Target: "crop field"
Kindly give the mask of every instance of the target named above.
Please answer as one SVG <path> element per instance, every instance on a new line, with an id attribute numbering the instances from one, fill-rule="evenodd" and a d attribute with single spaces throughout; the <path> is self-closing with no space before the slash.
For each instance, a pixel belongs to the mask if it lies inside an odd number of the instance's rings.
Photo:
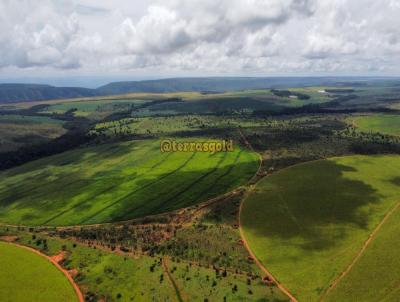
<path id="1" fill-rule="evenodd" d="M 10 302 L 14 301 L 25 302 L 37 301 L 50 302 L 54 301 L 67 302 L 79 301 L 72 286 L 62 272 L 47 260 L 32 252 L 16 246 L 6 243 L 0 241 L 0 265 L 1 269 L 0 278 L 0 300 L 4 302 Z"/>
<path id="2" fill-rule="evenodd" d="M 374 240 L 349 273 L 327 297 L 326 301 L 362 301 L 369 302 L 380 301 L 393 302 L 398 301 L 400 289 L 400 260 L 397 253 L 400 249 L 400 237 L 399 233 L 400 223 L 400 210 L 397 208 L 384 224 Z"/>
<path id="3" fill-rule="evenodd" d="M 128 111 L 132 111 L 132 116 L 141 117 L 163 115 L 175 115 L 185 113 L 195 114 L 200 113 L 202 114 L 220 112 L 231 112 L 261 110 L 265 110 L 278 111 L 286 107 L 297 107 L 309 104 L 318 104 L 330 101 L 333 97 L 329 94 L 320 93 L 320 87 L 292 88 L 289 92 L 305 95 L 308 99 L 300 99 L 295 96 L 276 96 L 269 90 L 248 90 L 231 92 L 203 94 L 194 92 L 153 94 L 149 93 L 140 93 L 109 97 L 97 97 L 74 100 L 62 100 L 35 102 L 29 103 L 13 104 L 13 109 L 24 108 L 28 108 L 35 105 L 49 105 L 38 112 L 44 114 L 63 114 L 72 109 L 75 117 L 85 117 L 98 120 L 114 112 Z M 175 99 L 181 101 L 163 103 L 163 102 L 151 104 L 148 107 L 140 108 L 143 104 L 154 101 L 169 100 Z"/>
<path id="4" fill-rule="evenodd" d="M 287 301 L 278 289 L 266 287 L 262 282 L 261 278 L 255 275 L 238 274 L 230 271 L 218 270 L 188 262 L 174 261 L 165 257 L 166 267 L 160 257 L 137 256 L 109 253 L 100 249 L 94 249 L 82 244 L 73 244 L 71 241 L 46 237 L 40 237 L 26 233 L 20 233 L 20 243 L 42 250 L 46 241 L 46 253 L 50 255 L 56 255 L 62 250 L 67 252 L 63 265 L 69 270 L 78 270 L 77 282 L 84 290 L 85 298 L 94 297 L 111 301 L 177 301 L 177 294 L 169 279 L 165 269 L 167 269 L 184 301 L 224 301 L 224 296 L 227 301 Z"/>
<path id="5" fill-rule="evenodd" d="M 212 154 L 207 152 L 176 152 L 164 153 L 160 152 L 160 141 L 127 142 L 115 144 L 107 144 L 96 147 L 82 148 L 28 163 L 26 165 L 5 171 L 0 174 L 0 222 L 14 224 L 37 225 L 57 225 L 90 224 L 124 220 L 173 210 L 192 205 L 228 191 L 248 181 L 257 172 L 258 162 L 257 154 L 236 146 L 232 152 L 221 152 Z M 188 140 L 180 139 L 180 141 L 193 141 L 193 139 Z"/>
<path id="6" fill-rule="evenodd" d="M 78 117 L 83 117 L 96 118 L 103 117 L 111 113 L 135 108 L 135 106 L 138 106 L 147 102 L 148 101 L 142 100 L 122 100 L 104 100 L 82 101 L 73 101 L 62 103 L 53 104 L 44 109 L 39 113 L 54 114 L 63 114 L 70 110 L 74 110 L 74 115 Z"/>
<path id="7" fill-rule="evenodd" d="M 383 218 L 400 200 L 399 174 L 400 164 L 399 157 L 395 155 L 385 156 L 353 156 L 336 158 L 298 165 L 278 172 L 258 183 L 254 191 L 244 202 L 241 218 L 243 230 L 251 248 L 263 264 L 300 301 L 317 301 L 326 291 L 329 286 L 349 265 L 362 248 L 364 243 Z M 393 246 L 390 241 L 385 244 L 386 248 L 383 256 L 391 259 L 387 262 L 380 257 L 380 265 L 394 271 L 385 278 L 392 281 L 384 286 L 394 289 L 394 285 L 399 279 L 398 270 L 400 264 L 390 250 Z M 371 280 L 353 285 L 369 292 L 368 286 L 374 279 L 372 266 L 375 262 L 363 266 L 360 260 L 355 282 L 359 281 L 363 278 Z M 346 294 L 351 294 L 351 289 L 339 294 L 342 299 L 331 301 L 353 301 Z M 377 241 L 390 238 L 390 234 L 378 233 Z M 366 257 L 372 252 L 371 258 L 379 253 L 367 250 Z M 353 286 L 348 278 L 347 287 Z M 389 289 L 379 288 L 381 292 Z"/>
<path id="8" fill-rule="evenodd" d="M 241 301 L 274 302 L 294 301 L 303 302 L 392 302 L 400 300 L 400 234 L 400 131 L 399 80 L 367 78 L 282 78 L 258 79 L 246 86 L 251 79 L 175 79 L 159 83 L 116 83 L 95 91 L 39 87 L 40 99 L 53 97 L 61 99 L 36 101 L 30 87 L 18 86 L 6 92 L 7 102 L 0 106 L 0 301 L 75 301 L 74 285 L 78 286 L 86 301 L 237 302 Z M 160 145 L 166 142 L 217 142 L 233 139 L 234 149 L 226 152 L 168 151 Z M 65 276 L 42 257 L 17 245 L 30 247 L 57 260 L 75 281 L 72 287 Z M 44 287 L 46 296 L 35 298 Z M 81 95 L 76 100 L 60 98 Z M 143 90 L 150 93 L 124 93 Z M 1 240 L 15 241 L 16 246 Z M 8 103 L 20 99 L 21 103 Z"/>
<path id="9" fill-rule="evenodd" d="M 42 237 L 37 237 L 33 240 L 31 234 L 20 234 L 20 243 L 39 249 L 51 256 L 59 254 L 63 249 L 67 254 L 63 264 L 67 270 L 78 270 L 79 274 L 76 279 L 79 286 L 86 289 L 84 293 L 86 297 L 91 297 L 95 294 L 98 298 L 102 297 L 109 301 L 140 301 L 144 302 L 151 301 L 175 301 L 174 297 L 174 293 L 170 288 L 166 280 L 160 283 L 160 275 L 164 274 L 157 258 L 143 257 L 139 259 L 129 258 L 105 252 L 99 249 L 95 249 L 79 244 L 74 244 L 67 240 L 57 240 L 52 238 Z"/>
<path id="10" fill-rule="evenodd" d="M 124 134 L 150 134 L 161 135 L 172 134 L 177 132 L 196 131 L 207 129 L 214 129 L 246 127 L 269 126 L 269 121 L 265 119 L 253 119 L 237 117 L 222 117 L 210 116 L 193 115 L 189 116 L 178 116 L 156 117 L 132 118 L 120 119 L 122 120 L 98 123 L 90 133 L 93 134 L 97 134 L 102 133 L 109 136 Z"/>
<path id="11" fill-rule="evenodd" d="M 47 118 L 49 117 L 14 115 L 0 115 L 0 152 L 14 151 L 20 147 L 26 145 L 48 141 L 49 140 L 58 137 L 67 131 L 62 126 L 63 122 L 58 120 Z"/>
<path id="12" fill-rule="evenodd" d="M 378 114 L 380 115 L 369 115 L 352 117 L 348 119 L 358 130 L 365 132 L 379 132 L 385 134 L 393 135 L 398 136 L 400 135 L 400 115 Z"/>

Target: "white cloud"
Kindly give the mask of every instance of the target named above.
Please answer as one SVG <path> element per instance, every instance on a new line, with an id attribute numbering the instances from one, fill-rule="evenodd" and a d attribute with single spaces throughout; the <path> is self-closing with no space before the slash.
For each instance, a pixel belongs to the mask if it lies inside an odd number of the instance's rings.
<path id="1" fill-rule="evenodd" d="M 126 52 L 130 52 L 138 54 L 155 53 L 168 53 L 187 44 L 190 39 L 185 29 L 187 24 L 184 20 L 178 19 L 175 12 L 160 6 L 149 6 L 147 15 L 143 16 L 135 26 L 130 18 L 125 19 L 121 25 L 120 32 L 120 42 Z"/>
<path id="2" fill-rule="evenodd" d="M 204 73 L 248 74 L 252 73 L 265 74 L 361 73 L 380 72 L 396 74 L 400 72 L 400 1 L 396 0 L 213 0 L 137 0 L 133 1 L 123 0 L 108 1 L 103 0 L 0 0 L 0 74 L 12 68 L 22 73 L 25 68 L 38 73 L 45 69 L 54 71 L 70 69 L 77 73 L 95 72 L 100 73 L 110 72 L 147 71 L 177 74 L 188 71 L 200 75 Z"/>

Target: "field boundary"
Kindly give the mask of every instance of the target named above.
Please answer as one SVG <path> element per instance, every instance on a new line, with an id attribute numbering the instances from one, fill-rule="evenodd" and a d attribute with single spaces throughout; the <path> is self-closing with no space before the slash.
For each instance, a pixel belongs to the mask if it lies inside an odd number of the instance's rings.
<path id="1" fill-rule="evenodd" d="M 72 286 L 75 292 L 79 302 L 85 302 L 84 297 L 79 287 L 75 282 L 67 270 L 66 270 L 55 260 L 43 253 L 37 250 L 27 246 L 12 242 L 2 241 L 12 245 L 14 245 L 34 253 L 40 256 L 48 261 L 54 265 L 58 270 L 62 272 Z"/>
<path id="2" fill-rule="evenodd" d="M 178 286 L 173 277 L 169 271 L 168 261 L 166 257 L 163 257 L 162 260 L 162 264 L 164 271 L 166 274 L 176 294 L 176 295 L 178 302 L 184 302 L 186 301 L 182 298 L 182 294 Z"/>
<path id="3" fill-rule="evenodd" d="M 354 266 L 362 256 L 369 245 L 375 238 L 378 233 L 387 220 L 391 217 L 394 212 L 400 208 L 400 202 L 398 202 L 395 206 L 386 213 L 384 217 L 372 232 L 364 243 L 361 249 L 356 255 L 353 259 L 352 261 L 347 267 L 334 281 L 328 288 L 321 297 L 319 301 L 323 302 L 330 292 L 335 289 L 342 279 L 351 271 Z"/>
<path id="4" fill-rule="evenodd" d="M 272 274 L 258 259 L 251 249 L 248 243 L 244 234 L 244 233 L 241 220 L 241 214 L 243 205 L 245 200 L 246 200 L 247 196 L 245 196 L 240 204 L 239 211 L 239 229 L 240 235 L 243 241 L 244 246 L 250 255 L 254 260 L 256 264 L 262 272 L 266 274 L 270 280 L 272 280 L 275 285 L 293 302 L 298 302 L 298 300 L 290 293 L 288 289 L 277 280 Z"/>

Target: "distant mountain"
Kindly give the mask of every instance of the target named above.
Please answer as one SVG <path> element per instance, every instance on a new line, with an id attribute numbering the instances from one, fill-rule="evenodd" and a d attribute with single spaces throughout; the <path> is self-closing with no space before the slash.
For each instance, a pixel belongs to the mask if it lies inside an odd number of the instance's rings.
<path id="1" fill-rule="evenodd" d="M 142 92 L 143 93 L 157 93 L 174 92 L 193 91 L 207 93 L 234 91 L 249 89 L 278 89 L 309 86 L 330 86 L 365 85 L 366 78 L 316 77 L 266 77 L 262 78 L 258 77 L 207 77 L 205 78 L 174 78 L 155 80 L 115 82 L 102 86 L 96 89 L 73 87 L 56 87 L 48 85 L 28 84 L 0 84 L 0 103 L 9 103 L 27 101 L 34 101 L 55 99 L 70 98 L 113 95 Z"/>
<path id="2" fill-rule="evenodd" d="M 338 81 L 336 78 L 321 78 L 279 77 L 271 77 L 267 78 L 253 77 L 208 77 L 206 78 L 175 78 L 156 80 L 117 82 L 108 84 L 97 89 L 99 94 L 106 95 L 119 94 L 137 92 L 161 93 L 170 92 L 193 91 L 202 92 L 219 92 L 249 89 L 259 89 L 282 88 L 297 87 L 301 86 L 329 84 L 331 85 Z"/>
<path id="3" fill-rule="evenodd" d="M 84 97 L 93 96 L 97 95 L 97 91 L 92 89 L 83 88 L 75 87 L 56 87 L 47 85 L 29 84 L 0 84 L 0 103 L 9 103 L 29 101 L 35 101 L 55 99 L 69 98 Z"/>

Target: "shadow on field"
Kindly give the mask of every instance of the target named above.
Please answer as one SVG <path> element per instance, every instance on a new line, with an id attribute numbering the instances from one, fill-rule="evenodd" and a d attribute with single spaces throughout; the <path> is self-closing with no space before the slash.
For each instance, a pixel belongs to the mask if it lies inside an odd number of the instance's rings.
<path id="1" fill-rule="evenodd" d="M 204 165 L 194 153 L 185 153 L 181 159 L 168 159 L 175 153 L 165 153 L 158 155 L 152 148 L 159 148 L 158 144 L 150 145 L 146 152 L 136 153 L 131 152 L 135 145 L 128 144 L 123 146 L 106 145 L 67 153 L 47 159 L 35 164 L 31 163 L 1 176 L 10 181 L 8 185 L 0 188 L 0 221 L 23 224 L 61 225 L 70 224 L 84 224 L 119 221 L 151 215 L 193 205 L 225 192 L 249 180 L 256 172 L 258 163 L 239 160 L 240 151 L 227 164 L 228 153 L 221 153 L 208 165 Z M 204 157 L 202 160 L 211 160 Z"/>
<path id="2" fill-rule="evenodd" d="M 107 217 L 107 221 L 113 222 L 132 219 L 166 212 L 194 205 L 198 203 L 226 192 L 241 184 L 246 183 L 254 174 L 256 170 L 253 163 L 242 163 L 220 167 L 221 160 L 215 167 L 206 169 L 201 167 L 191 171 L 183 171 L 183 169 L 190 159 L 174 169 L 167 173 L 163 173 L 154 178 L 150 178 L 144 175 L 140 175 L 135 182 L 135 186 L 133 190 L 126 191 L 122 194 L 115 195 L 116 197 L 109 202 L 98 207 L 96 211 L 87 216 L 81 223 L 86 224 L 95 222 L 103 217 Z M 243 173 L 239 171 L 247 171 Z M 76 211 L 80 211 L 79 207 Z"/>
<path id="3" fill-rule="evenodd" d="M 291 245 L 296 245 L 307 250 L 322 250 L 334 245 L 337 239 L 347 236 L 347 227 L 363 228 L 367 227 L 369 217 L 367 212 L 360 211 L 361 207 L 373 203 L 379 202 L 379 196 L 373 188 L 361 181 L 344 178 L 343 173 L 356 171 L 353 167 L 337 164 L 332 161 L 320 161 L 310 165 L 302 165 L 294 167 L 287 171 L 282 172 L 264 180 L 263 185 L 257 188 L 258 192 L 249 199 L 244 215 L 244 227 L 253 229 L 259 237 L 274 237 L 278 239 L 291 240 Z"/>
<path id="4" fill-rule="evenodd" d="M 396 177 L 392 179 L 391 178 L 391 182 L 396 185 L 399 186 L 400 186 L 400 177 Z"/>

